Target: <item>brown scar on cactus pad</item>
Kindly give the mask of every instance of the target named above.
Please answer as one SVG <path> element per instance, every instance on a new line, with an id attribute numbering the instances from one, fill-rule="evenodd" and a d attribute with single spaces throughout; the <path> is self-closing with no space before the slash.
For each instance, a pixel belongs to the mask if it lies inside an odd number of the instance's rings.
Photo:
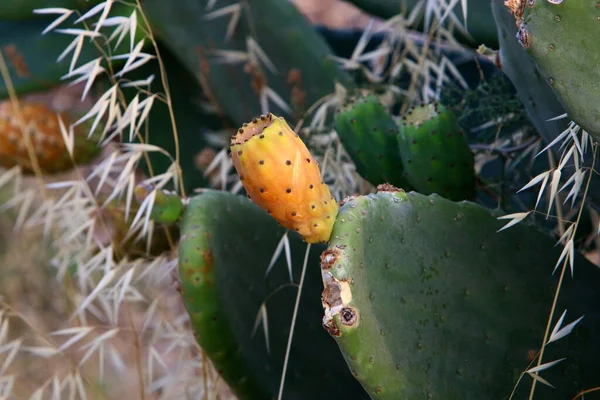
<path id="1" fill-rule="evenodd" d="M 516 24 L 518 27 L 521 24 L 526 0 L 505 0 L 504 5 L 510 9 L 511 13 L 515 16 Z"/>
<path id="2" fill-rule="evenodd" d="M 389 193 L 398 192 L 404 192 L 404 190 L 396 187 L 388 183 L 384 183 L 377 186 L 377 192 L 391 192 Z"/>
<path id="3" fill-rule="evenodd" d="M 319 166 L 298 134 L 292 130 L 284 119 L 268 113 L 255 118 L 249 123 L 245 123 L 231 139 L 230 149 L 233 164 L 250 199 L 274 218 L 285 228 L 298 232 L 307 243 L 328 242 L 338 210 L 337 203 L 331 194 L 329 188 L 322 180 Z"/>
<path id="4" fill-rule="evenodd" d="M 349 281 L 335 278 L 330 271 L 336 262 L 341 252 L 333 250 L 333 253 L 329 250 L 323 253 L 321 268 L 324 289 L 322 293 L 322 303 L 324 310 L 322 325 L 330 334 L 338 337 L 342 335 L 335 322 L 335 318 L 338 317 L 343 325 L 349 327 L 357 327 L 359 322 L 358 310 L 347 306 L 352 300 L 352 293 Z M 322 264 L 326 263 L 326 267 Z"/>
<path id="5" fill-rule="evenodd" d="M 346 326 L 351 327 L 355 326 L 358 322 L 358 312 L 352 307 L 344 307 L 339 314 L 342 325 Z"/>
<path id="6" fill-rule="evenodd" d="M 521 23 L 518 30 L 516 35 L 517 39 L 522 46 L 522 47 L 526 49 L 530 47 L 531 47 L 531 38 L 525 26 Z"/>
<path id="7" fill-rule="evenodd" d="M 328 249 L 323 252 L 320 257 L 321 264 L 321 269 L 324 270 L 330 269 L 336 262 L 341 253 L 340 247 L 336 245 L 336 247 L 332 249 Z"/>

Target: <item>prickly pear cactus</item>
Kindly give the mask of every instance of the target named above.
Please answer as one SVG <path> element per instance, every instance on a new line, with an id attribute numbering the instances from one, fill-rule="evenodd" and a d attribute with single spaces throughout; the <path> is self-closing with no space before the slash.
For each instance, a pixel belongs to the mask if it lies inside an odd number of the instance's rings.
<path id="1" fill-rule="evenodd" d="M 73 35 L 68 34 L 48 33 L 42 35 L 43 31 L 56 19 L 56 15 L 34 14 L 34 9 L 49 7 L 57 9 L 76 7 L 78 12 L 75 12 L 61 24 L 60 28 L 83 28 L 73 24 L 85 11 L 101 2 L 100 0 L 22 0 L 17 5 L 14 1 L 4 2 L 0 5 L 0 48 L 7 64 L 11 85 L 19 95 L 40 91 L 45 91 L 63 84 L 64 75 L 68 72 L 72 57 L 67 56 L 56 61 L 73 40 Z M 77 65 L 81 66 L 105 54 L 90 42 L 78 49 Z M 135 10 L 135 4 L 115 1 L 110 7 L 110 17 L 129 17 Z M 146 28 L 140 15 L 137 14 L 138 26 L 135 32 L 134 43 L 139 43 L 145 36 Z M 117 46 L 111 45 L 111 55 L 126 54 L 130 52 L 128 41 L 124 40 Z M 8 98 L 9 92 L 6 80 L 0 78 L 0 98 L 4 99 Z M 126 59 L 114 57 L 111 61 L 112 68 L 118 68 L 125 63 Z M 88 26 L 94 26 L 103 13 L 98 13 L 86 20 Z M 101 28 L 99 32 L 109 38 L 111 29 Z M 150 41 L 146 40 L 145 47 L 151 46 Z"/>
<path id="2" fill-rule="evenodd" d="M 377 194 L 348 198 L 340 210 L 328 248 L 322 255 L 324 325 L 339 345 L 352 372 L 374 399 L 499 399 L 508 398 L 521 373 L 529 368 L 531 352 L 535 355 L 541 343 L 559 274 L 550 275 L 561 251 L 550 238 L 523 223 L 501 232 L 495 233 L 506 221 L 499 221 L 488 209 L 470 202 L 452 202 L 437 195 L 426 196 L 412 192 L 408 193 L 389 187 L 381 187 Z M 556 387 L 536 386 L 536 399 L 571 399 L 582 389 L 597 386 L 597 372 L 600 367 L 598 336 L 600 332 L 600 270 L 578 255 L 573 279 L 566 273 L 558 301 L 555 321 L 566 308 L 569 321 L 586 315 L 569 335 L 546 346 L 544 362 L 568 358 L 540 374 Z M 526 376 L 520 382 L 513 399 L 527 399 L 531 379 Z"/>
<path id="3" fill-rule="evenodd" d="M 79 126 L 74 133 L 73 159 L 71 159 L 60 129 L 59 115 L 67 131 L 72 121 L 70 115 L 64 112 L 58 114 L 43 104 L 33 103 L 20 103 L 20 113 L 15 110 L 11 102 L 7 100 L 0 104 L 0 165 L 8 169 L 19 164 L 25 172 L 31 173 L 34 169 L 28 151 L 24 129 L 29 129 L 31 143 L 41 171 L 49 174 L 67 171 L 73 168 L 73 164 L 86 164 L 100 153 L 101 148 L 96 141 L 87 138 L 88 130 L 85 126 Z"/>
<path id="4" fill-rule="evenodd" d="M 135 191 L 136 200 L 141 204 L 150 196 L 154 196 L 152 204 L 152 209 L 150 213 L 150 218 L 159 223 L 168 224 L 178 221 L 182 214 L 184 207 L 183 202 L 180 196 L 173 192 L 162 190 L 155 190 L 150 184 L 140 184 L 136 186 Z"/>
<path id="5" fill-rule="evenodd" d="M 286 228 L 294 230 L 304 237 L 307 243 L 327 242 L 329 238 L 338 209 L 337 202 L 331 194 L 328 186 L 322 181 L 319 166 L 299 136 L 289 126 L 284 119 L 270 113 L 253 119 L 250 123 L 243 126 L 231 140 L 231 154 L 233 163 L 250 198 Z"/>
<path id="6" fill-rule="evenodd" d="M 506 3 L 513 13 L 519 29 L 516 36 L 535 62 L 542 76 L 549 84 L 571 118 L 598 140 L 600 136 L 600 115 L 596 107 L 600 102 L 600 70 L 589 66 L 600 64 L 600 55 L 597 39 L 600 34 L 600 25 L 597 21 L 600 17 L 600 9 L 596 0 L 562 1 L 532 0 L 510 0 Z"/>
<path id="7" fill-rule="evenodd" d="M 95 242 L 105 246 L 112 245 L 113 251 L 113 257 L 116 262 L 125 259 L 131 260 L 138 258 L 156 257 L 165 253 L 171 252 L 179 240 L 180 230 L 178 224 L 163 224 L 157 221 L 149 241 L 144 237 L 140 237 L 139 233 L 132 234 L 131 227 L 132 218 L 139 210 L 136 204 L 130 207 L 129 213 L 126 212 L 127 204 L 120 198 L 109 202 L 96 210 L 92 215 L 95 221 L 93 234 Z M 105 199 L 101 197 L 97 202 L 104 203 Z"/>
<path id="8" fill-rule="evenodd" d="M 334 127 L 344 147 L 356 165 L 358 173 L 375 186 L 384 183 L 389 183 L 409 190 L 410 186 L 404 174 L 402 161 L 398 152 L 398 145 L 397 141 L 398 127 L 393 118 L 390 114 L 374 95 L 364 96 L 354 95 L 347 102 L 336 114 L 334 120 Z"/>
<path id="9" fill-rule="evenodd" d="M 515 24 L 515 19 L 503 2 L 494 0 L 491 5 L 497 28 L 500 42 L 500 48 L 498 54 L 502 71 L 510 78 L 523 105 L 536 129 L 547 143 L 551 142 L 568 126 L 568 120 L 562 119 L 549 121 L 565 112 L 548 83 L 539 73 L 535 64 L 531 58 L 519 43 L 516 36 L 518 28 Z"/>
<path id="10" fill-rule="evenodd" d="M 336 82 L 348 87 L 352 82 L 351 78 L 331 57 L 332 53 L 323 38 L 319 36 L 305 16 L 300 13 L 292 1 L 264 0 L 241 4 L 238 0 L 185 0 L 178 2 L 176 7 L 162 0 L 144 0 L 143 5 L 145 13 L 156 34 L 197 78 L 198 82 L 211 94 L 222 112 L 237 126 L 261 113 L 266 104 L 270 111 L 284 116 L 291 122 L 298 121 L 312 104 L 333 91 Z"/>
<path id="11" fill-rule="evenodd" d="M 74 8 L 84 12 L 89 8 L 99 3 L 99 0 L 28 0 L 16 0 L 9 3 L 0 3 L 0 19 L 5 20 L 19 20 L 30 19 L 34 17 L 33 10 L 37 9 L 54 7 L 57 8 L 65 8 L 69 9 Z"/>
<path id="12" fill-rule="evenodd" d="M 285 231 L 270 217 L 248 199 L 220 191 L 209 191 L 191 199 L 184 214 L 179 252 L 179 271 L 182 299 L 189 314 L 196 339 L 206 352 L 220 374 L 231 387 L 240 400 L 271 399 L 277 395 L 297 289 L 296 285 L 291 283 L 284 256 L 280 257 L 269 273 L 265 273 L 274 252 Z M 309 258 L 289 362 L 283 398 L 292 400 L 341 398 L 368 399 L 367 395 L 350 373 L 335 343 L 320 326 L 322 311 L 319 298 L 322 286 L 317 266 L 319 253 L 324 250 L 324 245 L 313 245 Z M 294 280 L 299 277 L 306 246 L 295 233 L 290 232 L 290 246 Z M 258 314 L 264 304 L 265 314 Z M 266 341 L 264 328 L 268 334 L 268 346 Z"/>
<path id="13" fill-rule="evenodd" d="M 466 137 L 460 128 L 454 115 L 449 109 L 438 103 L 432 103 L 413 107 L 401 118 L 399 125 L 400 129 L 398 135 L 399 149 L 407 177 L 414 188 L 422 194 L 429 194 L 436 193 L 450 200 L 475 200 L 475 183 L 474 156 L 469 147 Z"/>
<path id="14" fill-rule="evenodd" d="M 546 144 L 551 144 L 568 126 L 571 119 L 554 119 L 566 112 L 547 80 L 540 74 L 533 59 L 528 55 L 527 50 L 520 45 L 516 36 L 518 29 L 510 9 L 505 6 L 503 2 L 494 0 L 491 5 L 498 31 L 500 43 L 499 56 L 502 70 L 513 83 L 519 98 L 529 118 Z M 600 177 L 596 174 L 592 174 L 587 199 L 594 208 L 600 209 Z M 584 155 L 584 165 L 597 169 L 600 165 L 600 160 L 596 159 L 596 166 L 592 165 L 594 160 L 593 151 L 587 151 Z M 569 163 L 564 166 L 562 174 L 566 179 L 574 173 L 574 167 Z M 562 142 L 561 140 L 551 149 L 560 157 Z"/>

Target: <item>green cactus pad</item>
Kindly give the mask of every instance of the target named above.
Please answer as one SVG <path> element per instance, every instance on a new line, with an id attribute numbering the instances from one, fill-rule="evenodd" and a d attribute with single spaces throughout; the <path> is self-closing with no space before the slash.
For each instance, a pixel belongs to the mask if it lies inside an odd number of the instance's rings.
<path id="1" fill-rule="evenodd" d="M 0 20 L 21 20 L 34 18 L 37 16 L 32 12 L 37 9 L 50 8 L 60 8 L 75 9 L 83 13 L 92 7 L 98 4 L 101 0 L 10 0 L 12 1 L 0 2 Z"/>
<path id="2" fill-rule="evenodd" d="M 552 143 L 568 126 L 570 120 L 566 118 L 562 119 L 553 119 L 566 112 L 548 83 L 540 74 L 534 62 L 525 49 L 519 43 L 516 36 L 518 29 L 515 23 L 515 18 L 501 0 L 492 2 L 492 9 L 496 22 L 500 44 L 499 54 L 502 70 L 512 82 L 529 118 L 546 144 Z M 600 209 L 600 176 L 593 174 L 591 178 L 587 199 L 596 209 Z M 600 160 L 596 159 L 596 166 L 592 165 L 594 158 L 593 151 L 587 151 L 584 155 L 584 165 L 597 169 L 600 168 Z M 564 167 L 562 173 L 563 181 L 567 180 L 575 171 L 574 166 L 567 163 Z M 562 141 L 559 141 L 552 149 L 559 159 L 562 152 Z"/>
<path id="3" fill-rule="evenodd" d="M 545 0 L 527 1 L 527 6 L 522 7 L 522 20 L 517 35 L 521 43 L 535 62 L 542 76 L 550 85 L 570 117 L 597 140 L 600 139 L 600 113 L 597 108 L 600 103 L 600 69 L 594 67 L 600 64 L 600 49 L 597 38 L 600 37 L 600 9 L 596 0 L 561 1 L 558 5 Z M 521 11 L 515 13 L 518 22 Z"/>
<path id="4" fill-rule="evenodd" d="M 177 6 L 162 0 L 145 0 L 143 4 L 144 10 L 158 37 L 172 50 L 209 94 L 221 113 L 228 116 L 236 127 L 263 113 L 262 105 L 264 100 L 272 113 L 283 116 L 293 125 L 314 102 L 334 91 L 336 81 L 345 86 L 352 84 L 351 78 L 331 57 L 332 51 L 291 1 L 265 0 L 242 3 L 236 0 L 220 0 L 211 6 L 209 0 L 185 0 L 177 2 Z M 281 102 L 272 96 L 273 92 L 288 105 L 289 109 L 281 106 Z M 250 54 L 251 58 L 245 60 L 238 58 L 243 53 Z"/>
<path id="5" fill-rule="evenodd" d="M 20 20 L 0 19 L 0 44 L 10 75 L 12 84 L 18 95 L 39 91 L 49 90 L 65 83 L 61 78 L 68 73 L 71 60 L 72 52 L 57 63 L 57 59 L 74 39 L 73 35 L 49 32 L 42 36 L 43 30 L 56 19 L 57 15 L 32 15 L 32 19 Z M 86 42 L 79 55 L 77 67 L 103 55 L 93 43 Z M 116 1 L 111 8 L 110 17 L 124 16 L 129 17 L 135 8 Z M 129 53 L 129 41 L 125 40 L 114 50 L 114 40 L 110 50 L 114 56 Z M 74 28 L 83 29 L 80 25 L 73 26 L 73 22 L 79 17 L 75 13 L 55 29 L 66 28 Z M 8 97 L 7 83 L 1 78 L 0 83 L 0 100 Z M 124 64 L 126 60 L 122 59 L 115 59 L 111 61 L 113 68 L 118 68 Z M 136 43 L 144 38 L 143 30 L 139 25 L 135 37 Z M 109 36 L 114 27 L 105 27 L 99 31 Z M 101 16 L 97 14 L 86 22 L 91 25 Z M 145 47 L 152 45 L 146 38 Z M 12 1 L 5 4 L 12 6 Z"/>
<path id="6" fill-rule="evenodd" d="M 436 193 L 450 200 L 473 200 L 475 196 L 475 183 L 474 156 L 469 147 L 467 140 L 460 127 L 453 113 L 441 104 L 433 103 L 413 107 L 400 119 L 398 139 L 400 153 L 405 171 L 409 181 L 416 190 L 423 194 L 431 194 Z"/>
<path id="7" fill-rule="evenodd" d="M 390 114 L 374 95 L 364 96 L 352 96 L 335 116 L 334 121 L 335 129 L 344 147 L 356 165 L 357 170 L 360 175 L 374 185 L 388 183 L 409 190 L 410 186 L 404 174 L 397 143 L 398 126 Z"/>
<path id="8" fill-rule="evenodd" d="M 179 255 L 179 272 L 183 301 L 190 316 L 192 328 L 198 341 L 221 375 L 232 388 L 239 399 L 271 399 L 277 396 L 284 357 L 297 289 L 297 283 L 291 283 L 283 253 L 266 278 L 265 273 L 275 249 L 285 231 L 269 215 L 245 198 L 220 191 L 209 191 L 190 199 L 183 218 Z M 283 399 L 327 399 L 336 398 L 369 399 L 367 395 L 351 374 L 335 343 L 321 327 L 322 309 L 320 302 L 322 286 L 318 266 L 320 252 L 324 250 L 323 245 L 313 245 L 306 274 L 287 373 Z M 294 278 L 294 282 L 298 282 L 306 246 L 294 232 L 290 239 Z M 259 326 L 254 335 L 253 330 L 260 306 L 266 299 L 270 353 L 266 348 L 263 326 Z"/>
<path id="9" fill-rule="evenodd" d="M 168 224 L 176 222 L 182 215 L 184 207 L 182 198 L 176 193 L 164 190 L 157 190 L 152 210 L 151 209 L 150 218 L 159 223 Z M 151 185 L 145 184 L 138 184 L 135 189 L 136 200 L 141 204 L 150 194 L 154 189 Z"/>
<path id="10" fill-rule="evenodd" d="M 488 209 L 471 202 L 452 202 L 437 195 L 426 196 L 412 192 L 405 193 L 394 188 L 382 188 L 377 194 L 348 198 L 340 210 L 328 249 L 322 255 L 324 326 L 336 339 L 353 373 L 374 399 L 506 399 L 542 343 L 549 312 L 560 273 L 551 274 L 561 252 L 553 240 L 523 222 L 504 231 L 497 232 L 507 221 L 498 220 Z M 566 271 L 553 322 L 567 309 L 564 326 L 580 317 L 585 316 L 569 335 L 546 346 L 543 362 L 566 359 L 539 374 L 556 388 L 537 384 L 535 399 L 570 399 L 583 389 L 598 386 L 600 318 L 600 270 L 577 254 L 574 278 Z M 525 375 L 521 380 L 512 400 L 528 399 L 531 378 Z"/>
<path id="11" fill-rule="evenodd" d="M 518 29 L 515 24 L 515 20 L 510 11 L 501 1 L 492 1 L 492 10 L 496 22 L 500 43 L 499 58 L 502 70 L 514 84 L 517 94 L 527 112 L 528 116 L 543 139 L 548 143 L 552 142 L 568 125 L 568 120 L 562 119 L 549 121 L 565 112 L 548 83 L 539 73 L 535 64 L 526 51 L 518 42 L 516 35 Z"/>

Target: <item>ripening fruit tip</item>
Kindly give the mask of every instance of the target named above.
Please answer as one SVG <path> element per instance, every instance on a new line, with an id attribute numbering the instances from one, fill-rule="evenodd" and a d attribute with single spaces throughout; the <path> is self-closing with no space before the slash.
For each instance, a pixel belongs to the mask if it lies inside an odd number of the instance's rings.
<path id="1" fill-rule="evenodd" d="M 292 130 L 284 119 L 270 113 L 253 119 L 250 123 L 244 124 L 232 138 L 230 147 L 233 163 L 251 200 L 266 211 L 284 227 L 299 232 L 307 243 L 328 242 L 330 237 L 338 210 L 338 205 L 331 194 L 328 186 L 322 181 L 319 166 L 299 136 Z"/>

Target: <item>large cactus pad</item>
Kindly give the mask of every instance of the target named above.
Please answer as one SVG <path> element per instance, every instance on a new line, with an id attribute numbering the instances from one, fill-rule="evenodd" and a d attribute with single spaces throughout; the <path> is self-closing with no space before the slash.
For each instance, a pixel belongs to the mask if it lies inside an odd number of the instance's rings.
<path id="1" fill-rule="evenodd" d="M 505 221 L 499 221 L 489 210 L 470 202 L 452 202 L 437 195 L 427 196 L 388 189 L 375 194 L 347 199 L 340 211 L 328 250 L 322 254 L 324 322 L 324 326 L 336 339 L 352 371 L 374 399 L 506 399 L 540 347 L 559 274 L 551 274 L 561 251 L 550 238 L 524 223 L 497 233 Z M 544 362 L 566 357 L 563 361 L 540 374 L 557 388 L 538 385 L 536 399 L 570 399 L 581 390 L 598 385 L 600 318 L 600 271 L 579 255 L 575 265 L 575 276 L 565 275 L 553 322 L 567 309 L 566 323 L 586 315 L 571 334 L 546 346 Z M 527 399 L 532 378 L 526 375 L 520 382 L 513 399 Z"/>

